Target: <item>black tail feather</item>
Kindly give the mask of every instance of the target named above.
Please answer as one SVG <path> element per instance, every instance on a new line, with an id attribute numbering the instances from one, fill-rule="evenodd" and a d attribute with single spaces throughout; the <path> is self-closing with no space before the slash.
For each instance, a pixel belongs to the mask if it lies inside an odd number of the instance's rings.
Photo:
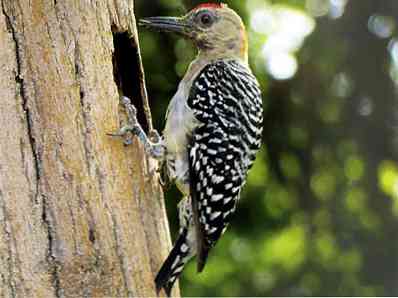
<path id="1" fill-rule="evenodd" d="M 164 289 L 167 296 L 167 297 L 171 297 L 171 293 L 174 283 L 174 282 L 172 283 L 167 283 L 167 284 L 163 286 L 163 290 Z"/>
<path id="2" fill-rule="evenodd" d="M 186 260 L 183 260 L 188 256 L 189 250 L 183 253 L 181 249 L 183 244 L 187 245 L 186 241 L 187 235 L 187 231 L 185 228 L 180 234 L 171 251 L 165 262 L 164 262 L 155 279 L 156 289 L 158 294 L 163 287 L 168 297 L 170 297 L 172 288 L 173 288 L 175 282 L 183 270 L 175 270 L 185 265 Z M 177 258 L 181 258 L 177 265 L 174 264 Z"/>

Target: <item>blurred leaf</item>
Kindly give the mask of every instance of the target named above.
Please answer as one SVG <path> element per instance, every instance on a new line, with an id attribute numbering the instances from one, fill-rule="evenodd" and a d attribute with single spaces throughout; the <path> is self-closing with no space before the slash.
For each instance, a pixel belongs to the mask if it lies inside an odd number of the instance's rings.
<path id="1" fill-rule="evenodd" d="M 304 261 L 306 257 L 306 236 L 304 227 L 298 226 L 293 226 L 283 230 L 269 238 L 265 239 L 263 243 L 262 256 L 263 261 L 268 264 L 280 267 L 286 271 L 291 273 L 298 269 L 298 268 Z"/>

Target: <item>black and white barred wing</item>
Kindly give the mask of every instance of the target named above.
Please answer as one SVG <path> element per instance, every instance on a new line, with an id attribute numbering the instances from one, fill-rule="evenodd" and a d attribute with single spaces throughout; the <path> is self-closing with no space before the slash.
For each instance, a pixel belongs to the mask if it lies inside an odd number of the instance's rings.
<path id="1" fill-rule="evenodd" d="M 237 202 L 248 171 L 251 167 L 261 143 L 262 125 L 262 106 L 261 95 L 257 81 L 247 68 L 238 62 L 232 61 L 227 62 L 219 61 L 205 67 L 193 83 L 192 90 L 187 105 L 193 110 L 195 117 L 203 124 L 193 131 L 189 150 L 190 170 L 190 187 L 194 217 L 198 238 L 197 244 L 198 266 L 198 272 L 203 270 L 209 251 L 215 244 L 225 230 L 236 207 Z"/>

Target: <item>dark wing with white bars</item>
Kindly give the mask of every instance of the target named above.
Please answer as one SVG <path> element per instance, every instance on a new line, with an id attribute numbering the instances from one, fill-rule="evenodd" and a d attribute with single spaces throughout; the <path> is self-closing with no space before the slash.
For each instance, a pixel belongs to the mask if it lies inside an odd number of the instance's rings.
<path id="1" fill-rule="evenodd" d="M 263 113 L 261 94 L 257 80 L 246 66 L 237 61 L 231 60 L 227 61 L 215 61 L 204 68 L 199 74 L 193 83 L 187 105 L 193 110 L 195 116 L 202 124 L 192 133 L 189 151 L 190 173 L 190 183 L 194 220 L 196 226 L 198 267 L 199 272 L 203 270 L 209 251 L 215 244 L 225 230 L 235 209 L 248 172 L 254 162 L 256 153 L 259 149 L 261 144 Z"/>

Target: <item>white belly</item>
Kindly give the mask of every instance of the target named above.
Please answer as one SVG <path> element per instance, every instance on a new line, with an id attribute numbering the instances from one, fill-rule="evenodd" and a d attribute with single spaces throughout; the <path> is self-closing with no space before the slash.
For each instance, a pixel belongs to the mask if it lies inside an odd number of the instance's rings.
<path id="1" fill-rule="evenodd" d="M 189 171 L 188 154 L 187 150 L 189 143 L 189 139 L 193 130 L 200 124 L 194 116 L 192 110 L 187 105 L 187 101 L 189 93 L 188 87 L 181 83 L 177 92 L 169 104 L 166 124 L 163 135 L 167 151 L 167 161 L 170 178 L 176 180 L 177 185 L 184 194 L 189 195 L 189 185 L 186 185 Z"/>
<path id="2" fill-rule="evenodd" d="M 169 153 L 179 153 L 186 150 L 188 139 L 190 134 L 194 128 L 195 119 L 191 110 L 187 105 L 187 99 L 188 95 L 181 83 L 177 92 L 170 102 L 168 109 L 167 119 L 164 134 L 166 146 Z"/>
<path id="3" fill-rule="evenodd" d="M 187 102 L 193 80 L 205 65 L 210 63 L 204 59 L 196 59 L 191 64 L 181 83 L 179 84 L 177 92 L 172 99 L 168 108 L 166 123 L 163 135 L 167 153 L 167 163 L 170 179 L 175 179 L 178 187 L 185 195 L 189 195 L 189 173 L 188 146 L 193 130 L 201 124 L 194 116 L 192 110 L 188 107 Z"/>

